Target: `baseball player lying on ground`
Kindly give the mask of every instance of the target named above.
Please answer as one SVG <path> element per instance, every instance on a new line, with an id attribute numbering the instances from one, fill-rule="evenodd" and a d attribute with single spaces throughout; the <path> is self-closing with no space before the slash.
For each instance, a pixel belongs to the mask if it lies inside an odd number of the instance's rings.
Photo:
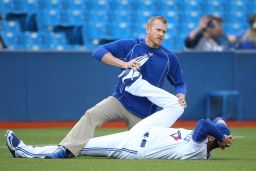
<path id="1" fill-rule="evenodd" d="M 206 119 L 202 119 L 197 122 L 194 130 L 189 130 L 181 128 L 170 128 L 183 112 L 185 110 L 180 105 L 177 97 L 159 88 L 153 86 L 143 79 L 137 71 L 127 70 L 121 76 L 123 81 L 126 85 L 125 91 L 137 96 L 146 97 L 151 101 L 163 109 L 142 120 L 129 131 L 93 138 L 92 137 L 79 154 L 82 156 L 104 156 L 112 158 L 125 159 L 209 159 L 213 150 L 214 149 L 220 147 L 223 149 L 230 146 L 232 143 L 232 136 L 230 135 L 230 131 L 225 122 L 220 117 L 212 121 Z M 13 157 L 34 158 L 47 158 L 48 154 L 63 147 L 61 146 L 54 146 L 34 147 L 24 144 L 24 142 L 18 139 L 13 132 L 9 130 L 6 135 L 6 143 Z"/>

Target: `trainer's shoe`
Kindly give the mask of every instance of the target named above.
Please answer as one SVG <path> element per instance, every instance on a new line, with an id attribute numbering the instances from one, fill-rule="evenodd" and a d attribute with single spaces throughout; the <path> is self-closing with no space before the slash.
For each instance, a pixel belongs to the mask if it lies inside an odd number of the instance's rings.
<path id="1" fill-rule="evenodd" d="M 64 158 L 68 158 L 70 154 L 71 154 L 69 150 L 62 146 L 58 146 L 58 148 L 53 152 L 45 156 L 46 159 L 53 159 Z"/>
<path id="2" fill-rule="evenodd" d="M 16 146 L 17 148 L 20 143 L 21 142 L 11 130 L 7 130 L 7 132 L 5 136 L 6 136 L 6 143 L 11 154 L 15 159 L 16 157 L 16 153 L 15 155 Z"/>
<path id="3" fill-rule="evenodd" d="M 119 76 L 119 78 L 121 78 L 123 83 L 127 86 L 129 86 L 133 84 L 137 79 L 141 77 L 141 76 L 140 72 L 136 71 L 132 69 L 127 69 L 123 71 Z"/>

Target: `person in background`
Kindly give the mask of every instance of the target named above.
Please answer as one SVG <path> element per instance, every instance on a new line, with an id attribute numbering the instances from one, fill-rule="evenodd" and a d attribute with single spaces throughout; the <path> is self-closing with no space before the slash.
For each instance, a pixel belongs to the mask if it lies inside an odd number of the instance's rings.
<path id="1" fill-rule="evenodd" d="M 253 14 L 249 19 L 248 21 L 250 26 L 251 27 L 238 36 L 237 37 L 237 49 L 256 49 L 256 14 Z"/>
<path id="2" fill-rule="evenodd" d="M 221 25 L 223 21 L 223 19 L 222 18 L 209 15 L 204 15 L 201 19 L 197 28 L 191 32 L 189 34 L 185 39 L 185 46 L 188 50 L 207 51 L 219 51 L 228 50 L 234 47 L 233 46 L 233 45 L 226 34 L 223 33 L 223 30 Z"/>

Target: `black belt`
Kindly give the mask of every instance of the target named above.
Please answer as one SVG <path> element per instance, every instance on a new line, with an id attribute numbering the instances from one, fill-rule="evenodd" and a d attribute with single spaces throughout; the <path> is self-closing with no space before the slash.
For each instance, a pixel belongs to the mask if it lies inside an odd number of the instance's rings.
<path id="1" fill-rule="evenodd" d="M 142 139 L 140 147 L 145 147 L 147 141 L 148 135 L 149 137 L 149 132 L 147 132 L 144 134 L 144 138 Z"/>

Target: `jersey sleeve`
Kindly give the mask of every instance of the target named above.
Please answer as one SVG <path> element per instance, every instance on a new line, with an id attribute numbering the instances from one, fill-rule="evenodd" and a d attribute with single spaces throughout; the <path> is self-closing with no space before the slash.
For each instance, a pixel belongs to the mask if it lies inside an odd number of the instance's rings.
<path id="1" fill-rule="evenodd" d="M 178 59 L 177 60 L 177 56 L 171 53 L 170 55 L 169 53 L 170 59 L 170 68 L 167 75 L 167 78 L 172 85 L 175 86 L 176 90 L 176 94 L 181 93 L 185 94 L 187 93 L 187 89 L 184 78 L 183 73 L 183 71 L 180 65 L 180 63 Z"/>
<path id="2" fill-rule="evenodd" d="M 215 127 L 211 121 L 206 119 L 202 119 L 198 121 L 195 127 L 194 131 L 192 135 L 192 138 L 195 142 L 200 143 L 206 139 L 208 134 L 216 138 L 219 142 L 223 141 L 225 137 L 224 134 L 221 133 L 219 129 Z"/>
<path id="3" fill-rule="evenodd" d="M 93 53 L 92 56 L 97 59 L 100 60 L 101 60 L 104 55 L 110 52 L 113 56 L 122 60 L 124 60 L 127 55 L 132 48 L 136 43 L 137 42 L 136 39 L 121 39 L 123 40 L 118 40 L 110 43 L 99 46 Z"/>

